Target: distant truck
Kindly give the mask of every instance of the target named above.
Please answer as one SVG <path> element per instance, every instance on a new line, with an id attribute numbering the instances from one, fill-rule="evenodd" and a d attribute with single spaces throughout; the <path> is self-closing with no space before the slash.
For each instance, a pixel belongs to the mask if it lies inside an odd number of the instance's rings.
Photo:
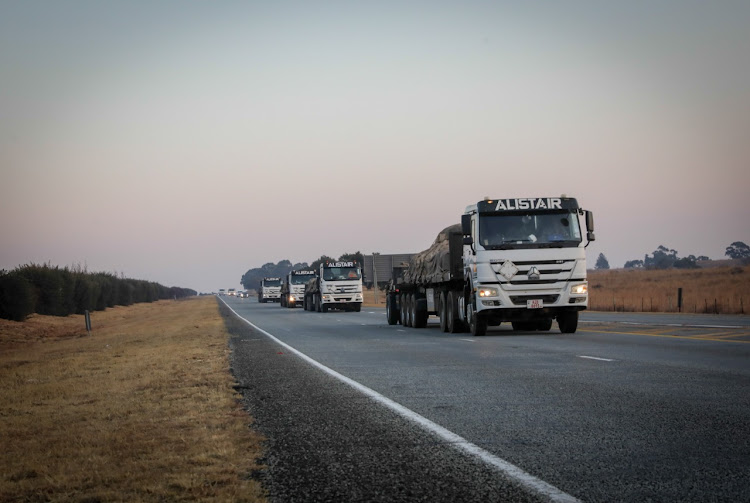
<path id="1" fill-rule="evenodd" d="M 281 278 L 277 277 L 266 277 L 261 280 L 258 290 L 258 303 L 276 302 L 280 302 L 281 292 Z"/>
<path id="2" fill-rule="evenodd" d="M 588 290 L 585 248 L 595 239 L 593 213 L 580 208 L 576 199 L 567 197 L 541 198 L 487 199 L 466 207 L 460 223 L 444 229 L 430 248 L 414 256 L 406 269 L 394 272 L 394 278 L 389 285 L 386 300 L 387 323 L 419 328 L 425 327 L 430 314 L 439 316 L 441 330 L 453 333 L 469 330 L 475 336 L 485 335 L 488 327 L 510 322 L 514 330 L 550 330 L 555 319 L 562 333 L 574 333 L 577 329 L 579 312 L 588 306 Z"/>
<path id="3" fill-rule="evenodd" d="M 362 274 L 361 265 L 354 261 L 338 261 L 321 264 L 318 276 L 308 281 L 305 287 L 304 296 L 304 309 L 310 311 L 326 312 L 330 309 L 336 309 L 360 312 L 363 300 Z"/>
<path id="4" fill-rule="evenodd" d="M 292 271 L 284 277 L 280 290 L 281 294 L 280 303 L 282 307 L 293 308 L 297 305 L 302 306 L 306 283 L 316 277 L 315 270 L 299 270 L 297 271 Z"/>

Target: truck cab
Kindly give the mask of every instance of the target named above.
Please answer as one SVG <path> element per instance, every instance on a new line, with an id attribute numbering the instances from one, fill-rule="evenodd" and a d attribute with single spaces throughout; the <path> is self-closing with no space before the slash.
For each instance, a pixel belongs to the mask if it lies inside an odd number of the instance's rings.
<path id="1" fill-rule="evenodd" d="M 294 308 L 298 305 L 302 305 L 305 289 L 305 284 L 311 279 L 316 277 L 315 270 L 299 270 L 297 271 L 292 271 L 285 276 L 281 288 L 281 296 L 280 303 L 282 307 Z"/>
<path id="2" fill-rule="evenodd" d="M 577 329 L 579 311 L 588 307 L 588 290 L 585 248 L 594 238 L 593 214 L 580 208 L 575 198 L 559 197 L 554 198 L 486 199 L 468 207 L 462 216 L 463 256 L 465 290 L 458 303 L 458 314 L 474 331 L 485 332 L 487 325 L 496 325 L 503 321 L 510 321 L 516 330 L 549 330 L 554 318 L 558 321 L 561 332 L 572 333 Z"/>
<path id="3" fill-rule="evenodd" d="M 280 302 L 281 292 L 281 278 L 277 277 L 266 277 L 261 280 L 258 291 L 258 303 L 276 302 Z"/>
<path id="4" fill-rule="evenodd" d="M 325 313 L 329 309 L 337 309 L 360 312 L 363 300 L 362 272 L 360 264 L 355 261 L 339 261 L 337 262 L 328 262 L 321 264 L 318 277 L 313 281 L 309 281 L 305 294 L 305 308 Z"/>

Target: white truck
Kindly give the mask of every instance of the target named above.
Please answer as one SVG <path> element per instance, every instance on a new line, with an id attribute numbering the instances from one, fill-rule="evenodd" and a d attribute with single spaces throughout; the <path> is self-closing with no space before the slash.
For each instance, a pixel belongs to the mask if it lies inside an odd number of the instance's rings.
<path id="1" fill-rule="evenodd" d="M 276 302 L 280 302 L 281 292 L 281 278 L 277 277 L 265 277 L 260 282 L 258 290 L 258 303 Z"/>
<path id="2" fill-rule="evenodd" d="M 314 270 L 300 270 L 289 272 L 284 278 L 281 287 L 281 295 L 280 304 L 282 307 L 293 308 L 298 305 L 302 306 L 306 283 L 311 279 L 315 278 L 316 275 Z"/>
<path id="3" fill-rule="evenodd" d="M 310 311 L 327 312 L 329 308 L 360 312 L 363 300 L 362 270 L 360 265 L 355 261 L 339 261 L 337 262 L 327 262 L 320 265 L 319 275 L 307 282 L 304 294 L 304 309 Z"/>
<path id="4" fill-rule="evenodd" d="M 453 333 L 469 330 L 475 336 L 485 335 L 488 327 L 510 322 L 514 330 L 549 330 L 556 319 L 561 333 L 574 333 L 577 329 L 579 312 L 588 306 L 585 247 L 595 239 L 593 213 L 580 208 L 576 199 L 565 197 L 535 197 L 510 199 L 487 199 L 466 207 L 461 223 L 444 229 L 430 248 L 414 256 L 405 270 L 395 272 L 386 299 L 387 323 L 420 328 L 426 327 L 429 314 L 439 315 L 441 330 Z"/>

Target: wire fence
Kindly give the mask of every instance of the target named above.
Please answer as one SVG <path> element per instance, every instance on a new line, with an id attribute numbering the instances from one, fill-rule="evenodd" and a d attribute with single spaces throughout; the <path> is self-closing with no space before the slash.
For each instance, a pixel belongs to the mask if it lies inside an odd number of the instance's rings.
<path id="1" fill-rule="evenodd" d="M 747 314 L 744 297 L 732 298 L 683 298 L 681 304 L 677 295 L 664 297 L 643 296 L 639 297 L 620 297 L 614 296 L 608 299 L 592 297 L 589 301 L 589 309 L 599 311 L 632 312 L 674 312 L 708 314 Z"/>

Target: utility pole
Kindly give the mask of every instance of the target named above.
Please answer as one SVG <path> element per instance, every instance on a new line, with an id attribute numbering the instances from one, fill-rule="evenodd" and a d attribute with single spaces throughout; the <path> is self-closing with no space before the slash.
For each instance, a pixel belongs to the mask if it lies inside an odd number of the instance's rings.
<path id="1" fill-rule="evenodd" d="M 373 252 L 373 279 L 374 293 L 375 303 L 377 304 L 379 303 L 378 290 L 377 276 L 376 257 L 376 256 L 380 254 Z"/>

